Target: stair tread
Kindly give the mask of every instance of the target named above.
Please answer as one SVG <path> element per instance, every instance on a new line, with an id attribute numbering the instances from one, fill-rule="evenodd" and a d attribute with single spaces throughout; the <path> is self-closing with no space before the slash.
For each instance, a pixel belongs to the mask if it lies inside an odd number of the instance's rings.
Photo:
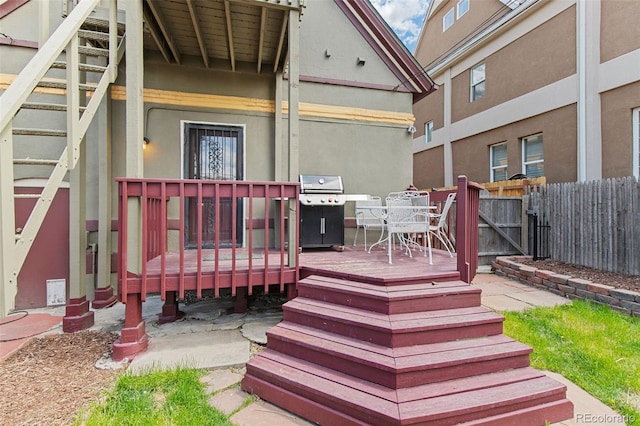
<path id="1" fill-rule="evenodd" d="M 83 71 L 98 72 L 105 72 L 108 68 L 104 66 L 82 63 L 78 64 L 78 69 Z M 55 61 L 51 66 L 51 68 L 62 69 L 66 69 L 67 62 L 63 61 Z"/>
<path id="2" fill-rule="evenodd" d="M 45 136 L 53 136 L 66 137 L 68 133 L 64 130 L 39 129 L 14 128 L 14 126 L 12 133 L 15 135 L 22 135 Z"/>
<path id="3" fill-rule="evenodd" d="M 410 313 L 392 314 L 385 314 L 373 312 L 341 305 L 332 305 L 315 300 L 298 297 L 283 305 L 285 319 L 288 310 L 316 317 L 330 318 L 338 322 L 358 323 L 365 328 L 391 330 L 398 332 L 404 330 L 408 331 L 436 329 L 459 326 L 471 323 L 477 323 L 500 322 L 504 321 L 504 317 L 483 307 L 477 307 L 450 309 Z"/>
<path id="4" fill-rule="evenodd" d="M 26 102 L 22 104 L 21 109 L 33 109 L 38 110 L 59 111 L 63 112 L 67 111 L 67 105 L 65 104 L 46 103 L 36 102 Z M 85 111 L 87 107 L 83 106 L 79 106 L 79 111 Z"/>
<path id="5" fill-rule="evenodd" d="M 431 421 L 501 407 L 505 409 L 516 404 L 519 408 L 536 405 L 538 399 L 542 400 L 552 398 L 561 399 L 565 397 L 566 387 L 552 379 L 526 368 L 505 372 L 488 374 L 481 378 L 475 377 L 472 382 L 467 378 L 433 384 L 448 389 L 452 393 L 442 394 L 433 392 L 434 386 L 423 387 L 419 386 L 405 389 L 414 397 L 410 400 L 398 400 L 398 393 L 382 386 L 374 384 L 304 361 L 266 349 L 248 363 L 247 375 L 252 376 L 263 377 L 285 389 L 292 390 L 304 397 L 321 397 L 327 406 L 340 406 L 347 404 L 354 408 L 362 408 L 377 411 L 382 407 L 385 414 L 392 410 L 389 404 L 396 406 L 402 414 L 403 419 L 420 419 L 420 421 Z"/>
<path id="6" fill-rule="evenodd" d="M 373 298 L 391 298 L 395 300 L 410 299 L 414 299 L 417 297 L 436 297 L 446 294 L 473 293 L 481 293 L 480 289 L 469 285 L 461 281 L 452 281 L 432 283 L 414 284 L 409 284 L 401 286 L 391 286 L 387 287 L 373 284 L 369 284 L 355 281 L 343 280 L 327 277 L 323 277 L 314 275 L 306 278 L 299 282 L 299 287 L 319 287 L 329 289 L 335 292 L 350 293 Z"/>
<path id="7" fill-rule="evenodd" d="M 402 372 L 449 367 L 466 363 L 494 360 L 509 357 L 527 355 L 531 353 L 531 348 L 504 335 L 498 335 L 447 342 L 418 345 L 393 349 L 373 344 L 368 344 L 356 339 L 319 331 L 306 327 L 286 322 L 282 322 L 268 331 L 268 337 L 286 341 L 340 358 L 364 364 L 377 366 L 384 370 Z"/>

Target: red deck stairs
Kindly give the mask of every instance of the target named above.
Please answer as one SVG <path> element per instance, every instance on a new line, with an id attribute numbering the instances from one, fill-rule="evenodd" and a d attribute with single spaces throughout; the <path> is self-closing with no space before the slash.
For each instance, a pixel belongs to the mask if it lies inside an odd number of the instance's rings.
<path id="1" fill-rule="evenodd" d="M 268 331 L 268 347 L 250 361 L 242 385 L 243 389 L 313 422 L 325 425 L 452 425 L 457 424 L 490 425 L 542 425 L 572 418 L 574 405 L 566 398 L 566 387 L 529 366 L 530 348 L 502 334 L 503 317 L 481 306 L 479 289 L 460 281 L 382 286 L 314 275 L 299 281 L 298 297 L 283 305 L 283 321 Z"/>

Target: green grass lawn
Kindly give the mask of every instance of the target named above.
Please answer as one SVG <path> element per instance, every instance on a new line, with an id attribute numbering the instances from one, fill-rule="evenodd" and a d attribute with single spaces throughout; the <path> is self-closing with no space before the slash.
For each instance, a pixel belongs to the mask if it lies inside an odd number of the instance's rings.
<path id="1" fill-rule="evenodd" d="M 502 312 L 506 319 L 504 329 L 505 334 L 532 347 L 531 364 L 535 368 L 559 373 L 624 416 L 628 425 L 640 425 L 640 319 L 619 313 L 605 306 L 575 300 L 573 303 L 552 308 L 537 308 L 521 312 Z"/>
<path id="2" fill-rule="evenodd" d="M 209 405 L 204 386 L 199 380 L 208 371 L 186 368 L 164 371 L 152 371 L 142 375 L 134 375 L 126 373 L 120 376 L 113 390 L 107 393 L 102 400 L 95 403 L 85 412 L 80 414 L 75 424 L 89 426 L 118 425 L 155 426 L 159 425 L 184 426 L 202 425 L 231 426 L 227 416 Z"/>

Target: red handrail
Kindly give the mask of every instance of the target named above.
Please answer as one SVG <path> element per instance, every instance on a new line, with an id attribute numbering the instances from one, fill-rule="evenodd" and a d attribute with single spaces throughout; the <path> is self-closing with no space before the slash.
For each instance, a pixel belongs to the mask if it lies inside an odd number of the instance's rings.
<path id="1" fill-rule="evenodd" d="M 159 292 L 163 300 L 167 291 L 176 291 L 182 300 L 185 290 L 196 290 L 196 297 L 201 298 L 203 289 L 213 289 L 217 298 L 221 288 L 228 287 L 234 296 L 238 287 L 248 287 L 248 294 L 252 294 L 254 285 L 261 285 L 266 293 L 270 284 L 278 284 L 282 292 L 287 284 L 295 283 L 298 276 L 298 238 L 290 248 L 285 244 L 287 231 L 298 236 L 296 221 L 285 221 L 288 210 L 286 199 L 299 203 L 299 184 L 287 182 L 268 182 L 118 178 L 119 191 L 118 280 L 120 301 L 126 302 L 128 293 L 141 293 L 143 301 L 146 293 Z M 128 253 L 133 249 L 126 244 L 130 236 L 129 203 L 131 199 L 140 199 L 140 248 L 140 271 L 129 271 L 127 265 Z M 196 260 L 187 266 L 185 223 L 188 208 L 196 234 L 194 251 Z M 229 219 L 226 229 L 232 230 L 230 236 L 223 241 L 231 247 L 221 248 L 221 222 Z M 205 268 L 203 262 L 204 250 L 213 255 L 213 270 Z M 214 233 L 211 247 L 205 247 L 204 235 L 206 227 Z M 240 250 L 249 254 L 241 273 L 238 268 Z M 221 249 L 231 260 L 225 271 L 221 271 Z M 289 250 L 295 250 L 295 265 L 287 265 Z M 221 215 L 223 201 L 229 207 L 230 217 Z M 259 252 L 263 260 L 262 264 L 254 260 L 254 252 Z M 172 232 L 178 239 L 169 245 L 169 236 Z M 174 254 L 172 263 L 167 259 L 172 246 Z M 210 203 L 206 218 L 204 204 Z M 152 259 L 156 263 L 153 269 L 148 264 Z"/>

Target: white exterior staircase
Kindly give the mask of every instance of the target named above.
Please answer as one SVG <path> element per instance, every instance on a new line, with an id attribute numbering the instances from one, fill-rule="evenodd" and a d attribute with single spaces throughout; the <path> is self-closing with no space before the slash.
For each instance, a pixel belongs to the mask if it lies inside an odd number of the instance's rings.
<path id="1" fill-rule="evenodd" d="M 80 146 L 106 92 L 117 76 L 117 65 L 124 52 L 124 27 L 118 27 L 116 0 L 110 0 L 105 19 L 98 18 L 100 0 L 82 0 L 69 14 L 0 97 L 0 279 L 2 283 L 0 297 L 0 318 L 5 317 L 14 307 L 18 275 L 58 189 L 70 170 L 74 168 L 79 160 Z M 22 177 L 41 177 L 48 180 L 41 192 L 15 194 L 14 181 Z M 16 198 L 29 198 L 37 200 L 23 229 L 17 229 L 14 211 Z"/>

